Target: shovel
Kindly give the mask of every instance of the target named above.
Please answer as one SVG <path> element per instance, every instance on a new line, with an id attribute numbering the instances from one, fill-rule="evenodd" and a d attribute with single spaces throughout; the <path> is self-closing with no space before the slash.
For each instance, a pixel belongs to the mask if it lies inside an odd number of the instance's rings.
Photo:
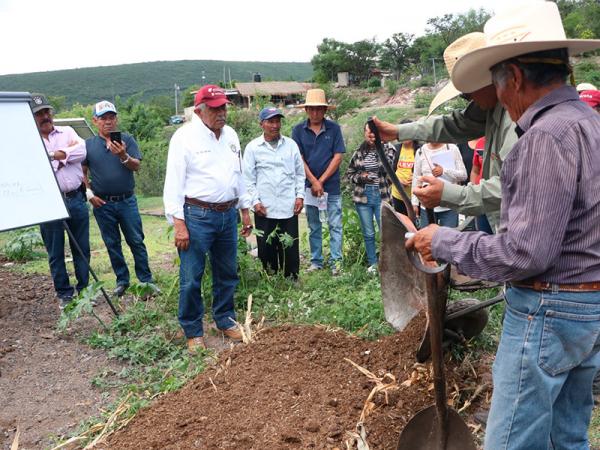
<path id="1" fill-rule="evenodd" d="M 442 345 L 443 318 L 447 296 L 447 285 L 443 273 L 426 275 L 426 281 L 427 301 L 435 396 L 435 404 L 418 412 L 406 425 L 401 434 L 398 443 L 397 450 L 477 450 L 471 434 L 466 424 L 455 410 L 447 406 L 446 395 L 446 386 Z"/>

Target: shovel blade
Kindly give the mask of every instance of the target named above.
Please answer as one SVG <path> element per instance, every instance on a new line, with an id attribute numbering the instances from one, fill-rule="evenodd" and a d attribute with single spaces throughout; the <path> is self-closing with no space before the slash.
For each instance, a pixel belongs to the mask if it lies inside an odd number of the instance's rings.
<path id="1" fill-rule="evenodd" d="M 417 413 L 407 424 L 401 433 L 397 448 L 397 450 L 476 450 L 472 435 L 465 423 L 456 411 L 452 409 L 447 409 L 446 436 L 445 443 L 442 434 L 442 424 L 439 418 L 438 411 L 435 406 L 431 406 Z"/>
<path id="2" fill-rule="evenodd" d="M 408 258 L 404 245 L 405 241 L 404 234 L 409 231 L 413 232 L 417 230 L 407 217 L 397 214 L 389 204 L 382 202 L 381 211 L 381 248 L 379 266 L 383 303 L 386 320 L 398 331 L 402 331 L 417 313 L 426 308 L 426 297 L 425 274 L 416 269 Z"/>

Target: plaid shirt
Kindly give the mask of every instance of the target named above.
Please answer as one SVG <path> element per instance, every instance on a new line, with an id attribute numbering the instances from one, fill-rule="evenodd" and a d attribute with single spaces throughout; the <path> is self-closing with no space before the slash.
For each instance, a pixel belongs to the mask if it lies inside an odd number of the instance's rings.
<path id="1" fill-rule="evenodd" d="M 366 172 L 364 160 L 367 152 L 375 152 L 379 163 L 378 178 L 379 176 L 379 189 L 382 201 L 389 201 L 390 197 L 391 182 L 387 175 L 383 166 L 379 160 L 378 154 L 375 148 L 369 148 L 364 141 L 352 156 L 347 170 L 345 176 L 353 184 L 353 189 L 352 198 L 354 202 L 366 204 L 367 198 L 365 192 L 365 182 L 362 177 L 362 173 Z M 384 145 L 385 153 L 391 165 L 393 161 L 396 151 L 395 147 L 389 143 Z"/>

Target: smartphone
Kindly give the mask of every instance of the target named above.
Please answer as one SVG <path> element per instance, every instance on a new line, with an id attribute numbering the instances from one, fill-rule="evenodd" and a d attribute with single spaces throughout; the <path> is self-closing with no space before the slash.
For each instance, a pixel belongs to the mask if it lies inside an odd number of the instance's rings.
<path id="1" fill-rule="evenodd" d="M 114 131 L 110 132 L 110 139 L 112 142 L 116 142 L 121 143 L 122 141 L 121 136 L 121 132 L 119 131 Z"/>

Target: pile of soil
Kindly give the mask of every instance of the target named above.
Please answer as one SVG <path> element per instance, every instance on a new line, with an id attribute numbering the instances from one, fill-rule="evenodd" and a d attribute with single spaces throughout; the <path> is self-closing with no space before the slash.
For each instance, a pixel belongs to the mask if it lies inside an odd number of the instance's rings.
<path id="1" fill-rule="evenodd" d="M 117 363 L 108 360 L 103 351 L 91 349 L 80 342 L 81 337 L 87 335 L 96 324 L 89 318 L 78 320 L 68 334 L 62 335 L 54 330 L 60 313 L 50 277 L 39 275 L 30 275 L 3 268 L 5 261 L 0 261 L 0 449 L 9 449 L 18 426 L 20 431 L 19 450 L 46 448 L 51 444 L 51 435 L 60 436 L 73 432 L 81 421 L 91 416 L 99 414 L 101 409 L 113 400 L 111 395 L 103 396 L 100 390 L 93 387 L 91 381 L 100 370 L 119 370 Z M 97 312 L 105 317 L 110 315 L 107 306 L 101 305 Z"/>
<path id="2" fill-rule="evenodd" d="M 367 399 L 376 384 L 351 364 L 348 359 L 371 372 L 385 383 L 391 383 L 388 373 L 395 377 L 397 388 L 374 395 L 371 413 L 366 417 L 364 424 L 371 449 L 395 449 L 401 429 L 417 411 L 434 403 L 430 366 L 415 365 L 414 355 L 425 326 L 425 318 L 419 315 L 404 332 L 370 342 L 325 327 L 305 326 L 285 326 L 263 330 L 253 344 L 236 346 L 229 351 L 222 352 L 215 367 L 202 374 L 179 391 L 166 395 L 144 410 L 126 427 L 114 434 L 97 448 L 116 449 L 235 449 L 347 448 L 353 441 L 348 432 L 355 431 Z M 448 396 L 460 408 L 490 371 L 486 363 L 474 367 L 469 363 L 460 365 L 447 359 Z M 478 398 L 486 395 L 484 387 Z M 474 412 L 474 404 L 467 411 Z"/>

